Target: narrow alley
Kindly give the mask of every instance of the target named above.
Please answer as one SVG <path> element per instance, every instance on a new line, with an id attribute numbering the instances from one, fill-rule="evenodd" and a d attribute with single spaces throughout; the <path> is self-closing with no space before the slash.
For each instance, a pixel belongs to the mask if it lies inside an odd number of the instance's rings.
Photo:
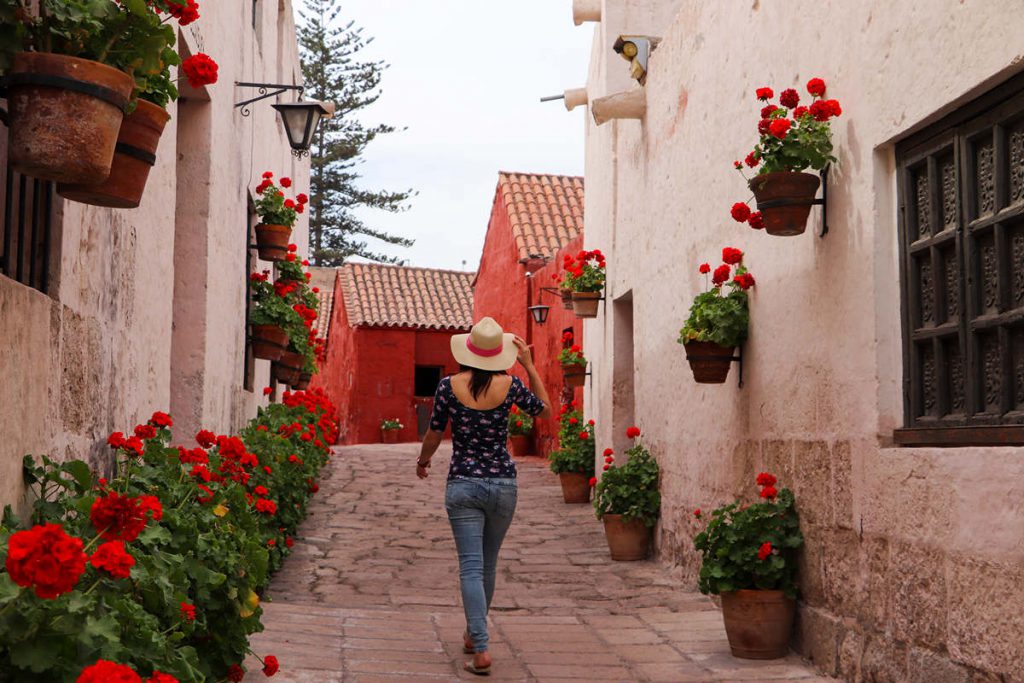
<path id="1" fill-rule="evenodd" d="M 312 682 L 449 681 L 476 679 L 462 670 L 461 636 L 464 621 L 458 599 L 457 561 L 442 501 L 450 445 L 441 447 L 428 481 L 416 480 L 413 465 L 419 447 L 409 444 L 340 447 L 324 472 L 320 493 L 296 541 L 294 554 L 273 581 L 264 604 L 266 630 L 252 639 L 255 653 L 276 652 L 281 664 L 280 680 Z M 589 505 L 564 505 L 558 482 L 539 458 L 519 460 L 520 493 L 517 514 L 502 551 L 497 590 L 491 616 L 494 669 L 491 679 L 503 681 L 640 681 L 690 683 L 773 681 L 827 681 L 796 655 L 767 663 L 730 657 L 720 614 L 710 600 L 673 577 L 668 569 L 656 562 L 613 562 L 609 558 L 602 529 Z M 253 658 L 247 681 L 264 680 Z"/>

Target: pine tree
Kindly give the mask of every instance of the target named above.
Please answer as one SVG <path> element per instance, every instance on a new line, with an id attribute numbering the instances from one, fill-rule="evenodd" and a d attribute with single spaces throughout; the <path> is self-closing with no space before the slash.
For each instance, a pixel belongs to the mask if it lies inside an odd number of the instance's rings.
<path id="1" fill-rule="evenodd" d="M 367 145 L 379 135 L 395 132 L 395 127 L 383 124 L 367 127 L 356 118 L 356 113 L 375 102 L 380 96 L 379 85 L 386 63 L 359 60 L 359 52 L 373 40 L 362 37 L 362 28 L 353 28 L 354 21 L 342 26 L 338 19 L 341 8 L 328 0 L 306 0 L 307 11 L 301 13 L 303 22 L 298 31 L 306 98 L 337 103 L 333 118 L 323 120 L 315 134 L 311 150 L 310 252 L 312 261 L 318 266 L 337 266 L 353 255 L 380 262 L 395 263 L 401 260 L 375 252 L 363 238 L 367 237 L 408 248 L 413 240 L 372 228 L 357 217 L 352 210 L 361 206 L 393 212 L 404 211 L 412 191 L 397 192 L 364 189 L 356 185 L 360 177 L 356 168 Z"/>

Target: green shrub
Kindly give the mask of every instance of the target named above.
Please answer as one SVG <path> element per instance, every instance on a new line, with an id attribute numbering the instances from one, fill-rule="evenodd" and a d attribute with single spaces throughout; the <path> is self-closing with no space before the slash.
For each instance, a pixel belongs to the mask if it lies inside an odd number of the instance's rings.
<path id="1" fill-rule="evenodd" d="M 645 447 L 635 440 L 635 445 L 625 452 L 630 457 L 624 466 L 614 465 L 614 457 L 608 452 L 604 471 L 599 482 L 595 486 L 593 504 L 598 519 L 602 519 L 606 514 L 621 514 L 624 521 L 639 520 L 649 527 L 654 526 L 660 514 L 659 467 L 656 461 Z M 626 431 L 628 436 L 635 439 L 639 437 L 640 431 L 635 426 Z"/>

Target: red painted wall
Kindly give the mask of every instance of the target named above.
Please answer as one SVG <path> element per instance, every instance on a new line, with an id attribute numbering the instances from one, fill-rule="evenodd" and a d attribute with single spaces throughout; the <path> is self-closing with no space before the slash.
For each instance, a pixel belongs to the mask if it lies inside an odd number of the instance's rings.
<path id="1" fill-rule="evenodd" d="M 386 418 L 398 418 L 403 424 L 399 441 L 418 441 L 416 403 L 431 407 L 431 399 L 417 399 L 414 395 L 416 365 L 442 366 L 442 376 L 458 371 L 450 352 L 450 338 L 453 333 L 404 328 L 350 327 L 339 282 L 335 286 L 335 307 L 332 316 L 326 359 L 320 372 L 313 379 L 312 386 L 324 388 L 338 409 L 342 426 L 339 442 L 344 444 L 380 442 L 380 422 Z"/>
<path id="2" fill-rule="evenodd" d="M 474 321 L 489 315 L 507 331 L 518 334 L 532 344 L 535 362 L 557 414 L 563 389 L 561 367 L 557 359 L 562 347 L 562 333 L 567 328 L 572 328 L 578 344 L 582 345 L 582 322 L 569 310 L 564 310 L 560 299 L 552 293 L 542 293 L 540 287 L 553 287 L 552 274 L 560 272 L 563 253 L 575 254 L 581 249 L 582 236 L 571 242 L 528 280 L 526 276 L 526 266 L 520 262 L 504 202 L 498 190 L 495 197 L 474 289 Z M 545 456 L 557 446 L 557 420 L 553 418 L 535 423 L 535 454 Z M 550 306 L 549 317 L 543 327 L 534 323 L 526 307 L 539 303 Z M 582 407 L 582 389 L 577 389 L 573 396 Z M 517 364 L 515 372 L 526 381 L 526 377 Z"/>

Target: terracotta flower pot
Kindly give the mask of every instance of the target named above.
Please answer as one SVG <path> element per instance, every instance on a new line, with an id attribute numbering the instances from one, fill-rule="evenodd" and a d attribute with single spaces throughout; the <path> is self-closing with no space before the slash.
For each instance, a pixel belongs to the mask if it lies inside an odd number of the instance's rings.
<path id="1" fill-rule="evenodd" d="M 382 442 L 386 444 L 395 444 L 398 442 L 399 430 L 395 429 L 382 429 L 381 432 L 382 438 Z"/>
<path id="2" fill-rule="evenodd" d="M 252 325 L 251 330 L 251 338 L 252 352 L 255 358 L 274 361 L 278 360 L 287 349 L 289 338 L 287 332 L 282 328 L 275 325 Z"/>
<path id="3" fill-rule="evenodd" d="M 776 236 L 792 236 L 802 234 L 805 230 L 810 210 L 821 179 L 816 175 L 799 172 L 781 171 L 756 176 L 748 182 L 755 196 L 767 233 Z"/>
<path id="4" fill-rule="evenodd" d="M 647 557 L 652 534 L 652 530 L 638 520 L 623 521 L 621 515 L 613 514 L 604 514 L 603 519 L 607 541 L 612 559 L 618 561 L 635 561 L 642 560 Z"/>
<path id="5" fill-rule="evenodd" d="M 283 261 L 286 257 L 292 229 L 287 226 L 261 223 L 255 226 L 256 240 L 259 259 L 266 261 Z"/>
<path id="6" fill-rule="evenodd" d="M 599 300 L 601 296 L 601 292 L 572 292 L 572 307 L 577 317 L 582 318 L 596 318 L 598 309 Z"/>
<path id="7" fill-rule="evenodd" d="M 711 342 L 699 342 L 695 341 L 684 344 L 686 355 L 696 383 L 724 383 L 730 370 L 734 349 L 733 347 L 724 347 Z"/>
<path id="8" fill-rule="evenodd" d="M 150 171 L 156 160 L 156 152 L 161 135 L 170 116 L 166 110 L 157 105 L 140 99 L 133 113 L 124 118 L 118 135 L 110 175 L 100 184 L 78 184 L 60 183 L 57 189 L 60 195 L 73 201 L 93 205 L 117 208 L 136 208 L 140 204 Z"/>
<path id="9" fill-rule="evenodd" d="M 304 390 L 308 389 L 312 378 L 312 373 L 302 372 L 299 377 L 296 383 L 292 386 L 293 390 Z"/>
<path id="10" fill-rule="evenodd" d="M 792 630 L 796 605 L 794 600 L 786 597 L 781 590 L 740 590 L 721 594 L 723 618 L 728 639 L 733 656 L 748 659 L 775 659 L 785 657 L 789 651 L 789 641 Z"/>
<path id="11" fill-rule="evenodd" d="M 280 358 L 274 362 L 271 369 L 273 377 L 280 383 L 291 385 L 296 382 L 302 371 L 302 367 L 304 363 L 304 357 L 300 354 L 286 350 L 282 354 Z"/>
<path id="12" fill-rule="evenodd" d="M 584 504 L 590 502 L 591 488 L 588 475 L 581 473 L 563 473 L 559 474 L 560 483 L 562 488 L 564 502 L 568 504 Z"/>
<path id="13" fill-rule="evenodd" d="M 528 455 L 530 438 L 529 435 L 510 435 L 509 440 L 511 454 L 513 457 L 520 458 Z"/>
<path id="14" fill-rule="evenodd" d="M 8 157 L 12 166 L 23 174 L 56 182 L 85 183 L 106 179 L 109 175 L 125 107 L 134 88 L 134 80 L 128 74 L 99 62 L 50 53 L 20 52 L 15 55 L 8 76 L 8 107 L 10 122 Z"/>
<path id="15" fill-rule="evenodd" d="M 566 387 L 581 387 L 585 385 L 586 377 L 586 367 L 575 364 L 562 364 L 563 374 L 563 382 Z"/>
<path id="16" fill-rule="evenodd" d="M 562 301 L 564 308 L 568 310 L 573 310 L 573 302 L 572 291 L 564 289 L 560 289 L 559 291 Z"/>

